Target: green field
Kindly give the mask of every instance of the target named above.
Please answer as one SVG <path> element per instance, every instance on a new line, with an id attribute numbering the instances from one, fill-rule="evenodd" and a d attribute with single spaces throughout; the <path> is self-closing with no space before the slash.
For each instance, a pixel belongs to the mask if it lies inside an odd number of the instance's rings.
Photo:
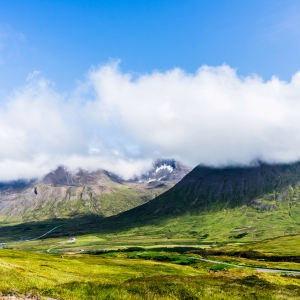
<path id="1" fill-rule="evenodd" d="M 76 236 L 76 242 L 70 242 L 67 225 L 56 229 L 65 235 L 59 237 L 51 236 L 31 241 L 26 239 L 8 242 L 5 249 L 0 249 L 0 290 L 3 295 L 16 295 L 35 294 L 45 298 L 50 297 L 56 299 L 300 299 L 300 275 L 288 276 L 284 273 L 258 273 L 253 267 L 279 268 L 300 271 L 299 262 L 291 261 L 289 257 L 298 255 L 300 235 L 293 235 L 256 242 L 246 241 L 242 243 L 238 240 L 217 243 L 208 237 L 200 239 L 191 236 L 166 239 L 162 234 L 138 236 L 131 233 L 113 234 L 85 234 Z M 41 234 L 58 225 L 52 222 L 48 224 L 31 224 L 31 230 L 24 230 L 37 234 Z M 222 264 L 216 264 L 195 260 L 202 257 L 245 266 L 241 268 L 235 268 Z M 18 228 L 21 232 L 30 225 L 12 225 L 11 234 Z M 277 257 L 277 261 L 261 260 L 258 255 Z M 252 258 L 240 256 L 240 252 L 255 253 Z M 199 249 L 206 249 L 199 253 Z M 127 248 L 136 246 L 140 248 Z"/>
<path id="2" fill-rule="evenodd" d="M 188 299 L 300 299 L 300 279 L 296 277 L 291 278 L 275 274 L 265 274 L 242 268 L 231 268 L 227 270 L 222 269 L 217 271 L 213 264 L 189 260 L 185 254 L 177 253 L 147 251 L 115 252 L 98 255 L 49 255 L 3 249 L 0 253 L 0 289 L 3 295 L 18 295 L 35 294 L 44 298 L 49 297 L 57 299 Z"/>

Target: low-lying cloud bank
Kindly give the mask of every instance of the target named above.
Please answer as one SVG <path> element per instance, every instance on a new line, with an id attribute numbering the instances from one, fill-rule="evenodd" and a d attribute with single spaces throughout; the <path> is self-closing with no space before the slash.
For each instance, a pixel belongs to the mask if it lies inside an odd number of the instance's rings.
<path id="1" fill-rule="evenodd" d="M 300 155 L 300 72 L 294 75 L 290 82 L 280 81 L 276 76 L 265 82 L 258 76 L 239 77 L 233 69 L 225 65 L 217 67 L 202 66 L 195 74 L 189 74 L 180 69 L 141 75 L 124 73 L 119 69 L 118 62 L 89 70 L 85 82 L 80 83 L 75 91 L 68 95 L 58 94 L 52 84 L 37 74 L 31 74 L 24 86 L 14 91 L 10 97 L 0 102 L 0 180 L 8 180 L 41 176 L 62 164 L 73 170 L 80 167 L 90 170 L 103 168 L 129 178 L 146 170 L 155 158 L 175 158 L 192 167 L 200 163 L 208 165 L 248 164 L 257 159 L 273 162 L 286 162 L 298 160 Z"/>

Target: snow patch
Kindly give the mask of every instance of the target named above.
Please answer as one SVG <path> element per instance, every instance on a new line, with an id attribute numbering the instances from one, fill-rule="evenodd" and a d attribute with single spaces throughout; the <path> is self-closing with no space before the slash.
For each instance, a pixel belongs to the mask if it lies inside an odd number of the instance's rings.
<path id="1" fill-rule="evenodd" d="M 155 172 L 157 173 L 158 172 L 161 170 L 166 169 L 171 173 L 173 172 L 173 167 L 169 166 L 171 165 L 164 164 L 159 167 L 157 167 Z"/>
<path id="2" fill-rule="evenodd" d="M 153 179 L 149 178 L 148 183 L 155 181 L 157 180 L 155 179 Z"/>

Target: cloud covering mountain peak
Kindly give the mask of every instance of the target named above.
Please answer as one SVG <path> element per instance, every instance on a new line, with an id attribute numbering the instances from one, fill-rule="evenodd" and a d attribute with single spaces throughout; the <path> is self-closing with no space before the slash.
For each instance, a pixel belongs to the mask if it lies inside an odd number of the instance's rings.
<path id="1" fill-rule="evenodd" d="M 17 89 L 0 103 L 0 180 L 8 180 L 40 176 L 62 164 L 73 170 L 80 167 L 90 170 L 102 168 L 112 171 L 127 178 L 141 174 L 151 165 L 153 159 L 161 157 L 172 157 L 190 166 L 194 166 L 200 163 L 208 165 L 247 164 L 257 158 L 271 162 L 285 162 L 298 160 L 300 156 L 300 72 L 295 74 L 289 82 L 282 81 L 275 76 L 266 82 L 256 75 L 239 77 L 234 69 L 226 65 L 216 67 L 202 66 L 193 75 L 176 68 L 165 72 L 155 71 L 148 74 L 122 73 L 118 63 L 111 63 L 89 71 L 84 82 L 79 83 L 76 90 L 68 94 L 61 94 L 55 91 L 55 86 L 35 71 L 28 79 L 23 87 Z"/>

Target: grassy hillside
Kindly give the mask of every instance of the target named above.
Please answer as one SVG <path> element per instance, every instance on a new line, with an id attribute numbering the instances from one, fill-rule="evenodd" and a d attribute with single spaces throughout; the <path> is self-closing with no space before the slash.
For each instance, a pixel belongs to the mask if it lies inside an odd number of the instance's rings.
<path id="1" fill-rule="evenodd" d="M 135 209 L 121 216 L 133 215 L 137 218 L 150 219 L 152 218 L 179 215 L 187 213 L 197 214 L 209 211 L 216 211 L 249 205 L 257 208 L 261 210 L 277 210 L 277 204 L 286 198 L 288 193 L 294 193 L 295 201 L 299 200 L 298 190 L 294 191 L 292 189 L 300 184 L 300 163 L 287 165 L 271 165 L 263 164 L 253 167 L 238 167 L 214 168 L 199 166 L 194 169 L 171 189 L 150 203 Z"/>
<path id="2" fill-rule="evenodd" d="M 275 210 L 263 210 L 247 205 L 239 207 L 223 209 L 218 211 L 206 211 L 199 214 L 188 213 L 170 216 L 142 220 L 136 219 L 130 214 L 124 214 L 119 217 L 113 217 L 104 221 L 92 215 L 85 215 L 71 219 L 55 219 L 51 221 L 23 223 L 19 225 L 7 224 L 2 223 L 0 230 L 0 241 L 16 241 L 27 236 L 32 237 L 36 237 L 56 226 L 60 224 L 65 224 L 65 226 L 53 232 L 50 237 L 73 236 L 79 236 L 89 234 L 95 234 L 107 237 L 112 241 L 114 240 L 126 244 L 131 243 L 136 244 L 143 243 L 148 240 L 153 242 L 158 241 L 167 244 L 177 240 L 195 244 L 200 244 L 204 242 L 216 243 L 227 242 L 234 242 L 257 241 L 267 238 L 300 233 L 300 223 L 298 218 L 300 210 L 300 202 L 298 198 L 300 187 L 298 186 L 290 189 L 283 199 L 275 204 L 279 207 Z M 262 199 L 267 203 L 274 200 Z"/>
<path id="3" fill-rule="evenodd" d="M 128 211 L 109 218 L 97 224 L 99 232 L 115 232 L 134 235 L 161 234 L 167 238 L 194 238 L 199 241 L 206 239 L 217 241 L 239 240 L 243 241 L 256 240 L 277 236 L 296 233 L 300 233 L 300 223 L 298 218 L 300 211 L 300 163 L 290 165 L 262 165 L 251 168 L 232 168 L 218 169 L 203 167 L 197 167 L 172 188 L 152 201 Z"/>
<path id="4" fill-rule="evenodd" d="M 268 255 L 292 256 L 300 256 L 300 234 L 292 234 L 294 235 L 289 235 L 281 237 L 267 239 L 265 240 L 237 246 L 230 245 L 232 246 L 226 246 L 226 250 L 231 251 L 239 250 L 242 251 L 256 251 Z"/>

